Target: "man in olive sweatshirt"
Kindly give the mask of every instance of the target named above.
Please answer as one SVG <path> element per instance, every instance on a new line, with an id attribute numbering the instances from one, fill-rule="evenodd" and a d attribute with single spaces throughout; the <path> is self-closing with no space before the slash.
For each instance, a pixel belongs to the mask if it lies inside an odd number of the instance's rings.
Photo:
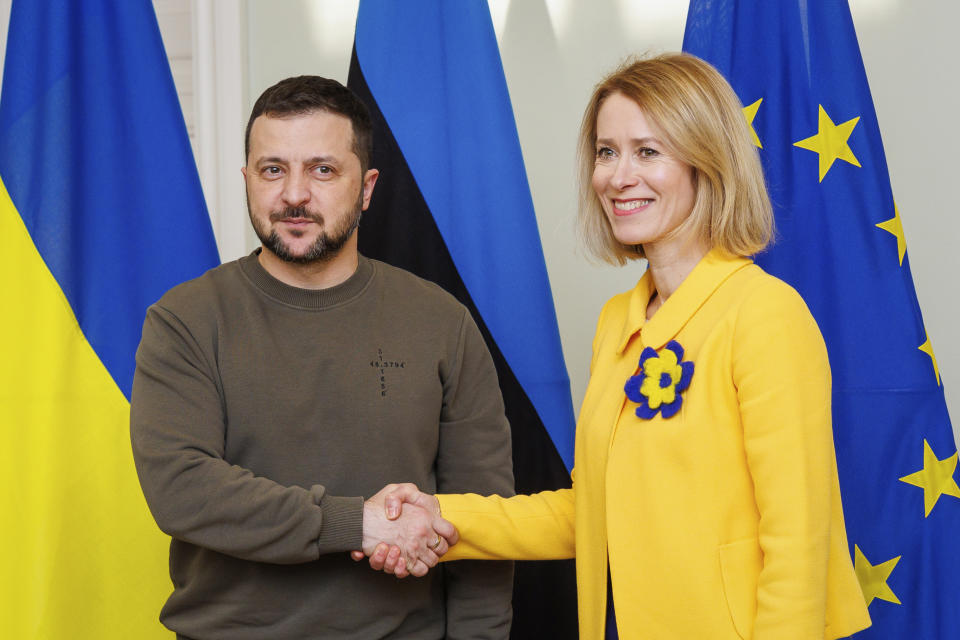
<path id="1" fill-rule="evenodd" d="M 512 565 L 494 562 L 452 563 L 415 581 L 401 581 L 351 562 L 347 552 L 357 548 L 370 554 L 380 541 L 401 546 L 414 573 L 422 576 L 456 538 L 451 526 L 428 512 L 405 507 L 401 521 L 387 523 L 377 491 L 389 482 L 412 482 L 428 491 L 513 494 L 510 436 L 492 360 L 468 311 L 440 288 L 403 271 L 358 255 L 356 234 L 361 212 L 368 207 L 379 171 L 370 167 L 372 127 L 365 107 L 347 88 L 332 80 L 305 75 L 279 82 L 257 99 L 247 127 L 245 177 L 250 218 L 263 247 L 171 290 L 148 310 L 137 360 L 131 407 L 131 432 L 135 462 L 146 499 L 160 528 L 171 535 L 170 570 L 174 588 L 159 617 L 181 639 L 416 638 L 508 638 L 511 616 Z"/>

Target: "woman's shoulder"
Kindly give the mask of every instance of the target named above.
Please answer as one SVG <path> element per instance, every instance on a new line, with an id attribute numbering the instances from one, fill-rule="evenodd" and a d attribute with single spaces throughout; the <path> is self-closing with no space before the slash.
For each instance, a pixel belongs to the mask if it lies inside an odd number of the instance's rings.
<path id="1" fill-rule="evenodd" d="M 631 305 L 631 301 L 639 294 L 638 291 L 639 283 L 634 288 L 621 292 L 612 296 L 605 302 L 601 308 L 600 317 L 602 319 L 606 315 L 620 316 L 626 313 Z"/>
<path id="2" fill-rule="evenodd" d="M 633 325 L 642 324 L 647 303 L 653 292 L 649 277 L 646 273 L 632 288 L 617 294 L 608 299 L 602 307 L 598 316 L 596 329 L 598 334 L 610 330 L 618 332 L 622 330 L 626 324 Z M 638 325 L 633 329 L 639 329 Z"/>
<path id="3" fill-rule="evenodd" d="M 740 305 L 743 309 L 761 311 L 768 309 L 798 312 L 809 314 L 809 310 L 802 296 L 794 287 L 777 277 L 766 272 L 758 265 L 754 263 L 738 272 L 729 284 L 737 288 Z"/>
<path id="4" fill-rule="evenodd" d="M 742 271 L 741 283 L 734 283 L 740 288 L 732 307 L 736 317 L 736 333 L 745 339 L 749 339 L 770 333 L 779 336 L 783 339 L 806 343 L 812 341 L 822 344 L 822 338 L 816 320 L 800 293 L 790 284 L 766 272 L 755 264 Z"/>

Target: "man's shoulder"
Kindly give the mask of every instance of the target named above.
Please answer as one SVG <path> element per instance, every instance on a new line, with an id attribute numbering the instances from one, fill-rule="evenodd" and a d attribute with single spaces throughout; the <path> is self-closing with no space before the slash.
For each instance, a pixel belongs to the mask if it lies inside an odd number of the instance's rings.
<path id="1" fill-rule="evenodd" d="M 242 279 L 241 270 L 239 266 L 239 259 L 216 266 L 197 277 L 174 286 L 163 295 L 154 305 L 175 313 L 185 313 L 195 309 L 208 307 L 231 290 L 235 289 Z"/>
<path id="2" fill-rule="evenodd" d="M 437 284 L 414 274 L 406 270 L 375 259 L 369 259 L 374 266 L 376 272 L 381 279 L 385 290 L 391 297 L 406 304 L 428 308 L 432 312 L 447 312 L 460 315 L 466 311 L 466 307 L 447 291 Z"/>

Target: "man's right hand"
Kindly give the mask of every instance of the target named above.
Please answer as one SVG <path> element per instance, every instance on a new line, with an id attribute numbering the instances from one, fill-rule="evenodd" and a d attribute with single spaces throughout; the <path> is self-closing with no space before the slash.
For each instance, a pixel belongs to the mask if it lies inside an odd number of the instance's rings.
<path id="1" fill-rule="evenodd" d="M 408 575 L 423 576 L 458 539 L 457 531 L 453 525 L 439 516 L 439 504 L 435 497 L 421 492 L 413 484 L 388 485 L 364 503 L 362 554 L 370 557 L 370 567 L 401 577 Z M 358 552 L 352 552 L 353 559 L 360 560 L 363 556 Z M 404 509 L 403 502 L 409 505 Z"/>

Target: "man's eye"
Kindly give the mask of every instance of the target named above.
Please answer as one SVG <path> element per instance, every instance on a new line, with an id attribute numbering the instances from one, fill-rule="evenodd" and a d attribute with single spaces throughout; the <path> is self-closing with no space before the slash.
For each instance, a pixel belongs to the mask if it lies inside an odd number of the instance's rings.
<path id="1" fill-rule="evenodd" d="M 264 175 L 269 176 L 277 176 L 281 174 L 281 168 L 277 166 L 268 166 L 264 167 L 262 171 Z"/>
<path id="2" fill-rule="evenodd" d="M 319 165 L 313 168 L 314 173 L 322 176 L 326 176 L 333 173 L 332 167 L 325 165 Z"/>

